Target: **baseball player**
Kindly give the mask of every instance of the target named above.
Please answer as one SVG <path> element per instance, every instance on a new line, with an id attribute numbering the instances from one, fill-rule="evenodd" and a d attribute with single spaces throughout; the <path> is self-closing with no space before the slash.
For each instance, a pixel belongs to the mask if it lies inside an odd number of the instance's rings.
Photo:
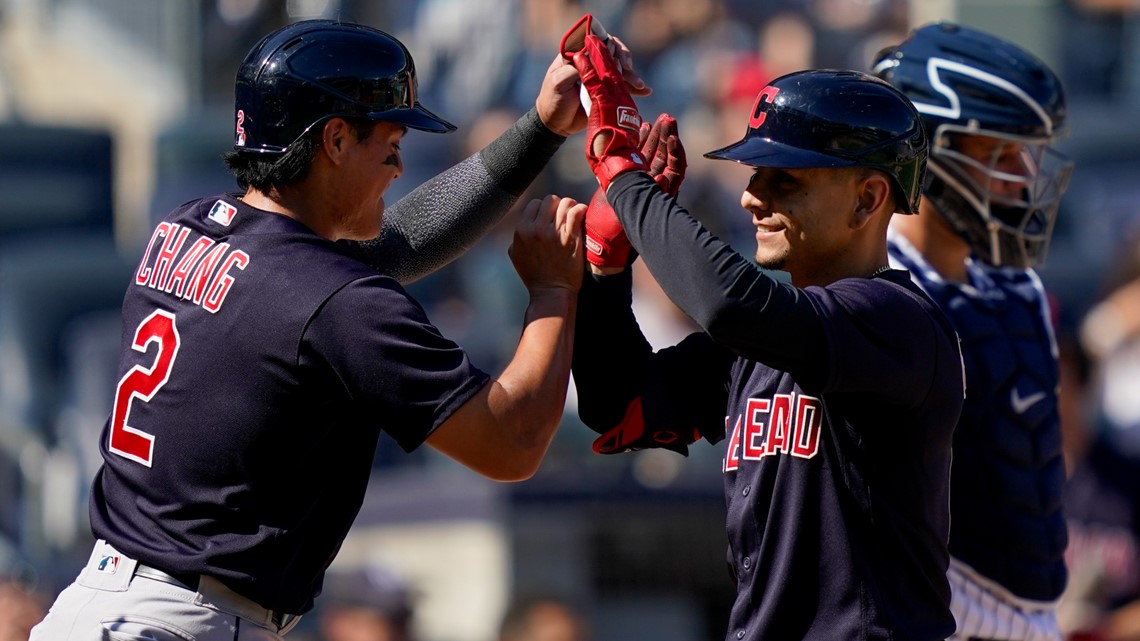
<path id="1" fill-rule="evenodd" d="M 950 317 L 961 341 L 967 375 L 967 397 L 954 436 L 954 467 L 951 479 L 950 579 L 958 639 L 1045 640 L 1060 639 L 1054 607 L 1066 584 L 1066 529 L 1061 500 L 1065 479 L 1058 408 L 1058 354 L 1047 297 L 1034 267 L 1044 262 L 1061 196 L 1067 186 L 1072 164 L 1050 146 L 1063 129 L 1066 107 L 1060 80 L 1045 64 L 1021 48 L 978 30 L 945 22 L 916 29 L 903 43 L 879 52 L 874 71 L 912 99 L 932 138 L 928 180 L 919 216 L 895 219 L 888 241 L 892 266 L 908 269 L 914 279 Z"/>
<path id="2" fill-rule="evenodd" d="M 590 266 L 580 294 L 573 369 L 582 421 L 602 434 L 593 446 L 601 453 L 662 446 L 685 454 L 697 437 L 724 443 L 723 471 L 727 506 L 728 564 L 739 591 L 727 625 L 726 640 L 943 639 L 953 631 L 947 579 L 948 487 L 951 433 L 962 403 L 964 371 L 951 325 L 904 271 L 888 269 L 886 230 L 893 213 L 916 214 L 928 145 L 918 114 L 902 93 L 871 76 L 853 71 L 818 70 L 789 73 L 759 90 L 743 140 L 705 155 L 756 168 L 740 199 L 756 231 L 755 264 L 709 233 L 648 175 L 631 126 L 639 119 L 635 105 L 595 38 L 572 57 L 594 105 L 587 131 L 587 158 L 613 209 L 591 206 L 587 223 L 614 216 L 621 226 L 588 225 L 588 235 L 607 228 L 611 235 L 590 241 L 613 245 L 628 241 L 673 301 L 705 330 L 656 353 L 642 335 L 631 311 L 630 271 L 626 260 Z M 791 284 L 771 278 L 757 265 L 790 273 Z"/>
<path id="3" fill-rule="evenodd" d="M 294 23 L 268 35 L 251 50 L 236 74 L 235 151 L 226 160 L 246 192 L 208 197 L 179 206 L 156 226 L 124 296 L 120 378 L 101 444 L 104 462 L 94 482 L 89 516 L 97 542 L 86 566 L 31 634 L 34 641 L 126 639 L 279 640 L 311 606 L 329 566 L 360 508 L 381 429 L 408 451 L 427 443 L 483 475 L 500 480 L 523 479 L 534 473 L 560 420 L 568 382 L 575 305 L 583 268 L 580 225 L 586 206 L 554 197 L 531 201 L 521 216 L 509 255 L 530 296 L 517 352 L 497 378 L 479 370 L 453 341 L 443 337 L 399 283 L 358 258 L 379 256 L 392 244 L 396 257 L 419 260 L 401 273 L 409 278 L 448 258 L 438 239 L 446 229 L 414 229 L 414 217 L 432 218 L 451 205 L 508 207 L 541 165 L 564 136 L 583 126 L 574 67 L 555 57 L 533 112 L 503 137 L 434 184 L 459 192 L 430 204 L 422 192 L 396 208 L 404 226 L 382 235 L 384 189 L 402 173 L 400 149 L 408 129 L 442 133 L 455 128 L 417 102 L 414 64 L 406 47 L 388 34 L 360 25 L 322 20 Z M 460 235 L 479 234 L 473 222 Z"/>

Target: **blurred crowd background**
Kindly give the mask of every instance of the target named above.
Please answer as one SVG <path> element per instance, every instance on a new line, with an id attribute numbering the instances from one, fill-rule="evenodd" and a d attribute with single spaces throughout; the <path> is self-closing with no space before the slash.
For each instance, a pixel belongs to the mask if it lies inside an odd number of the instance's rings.
<path id="1" fill-rule="evenodd" d="M 91 549 L 85 499 L 98 460 L 97 439 L 111 404 L 119 339 L 118 304 L 152 222 L 185 200 L 236 189 L 219 158 L 232 144 L 233 77 L 240 59 L 262 35 L 291 21 L 321 17 L 366 23 L 398 36 L 415 55 L 423 104 L 460 127 L 451 136 L 412 132 L 402 145 L 406 171 L 386 196 L 389 203 L 489 142 L 531 107 L 562 33 L 587 10 L 627 43 L 654 94 L 638 101 L 646 118 L 663 111 L 676 116 L 691 166 L 679 200 L 716 233 L 750 255 L 751 234 L 738 201 L 748 170 L 703 159 L 701 153 L 740 138 L 756 92 L 777 75 L 814 66 L 866 69 L 874 53 L 923 23 L 947 18 L 990 31 L 1028 48 L 1059 71 L 1070 100 L 1069 135 L 1060 145 L 1077 163 L 1042 277 L 1054 300 L 1063 367 L 1063 420 L 1070 473 L 1107 461 L 1118 492 L 1108 497 L 1074 488 L 1067 500 L 1101 507 L 1071 519 L 1071 585 L 1061 613 L 1067 631 L 1085 630 L 1111 612 L 1122 615 L 1116 639 L 1140 638 L 1140 624 L 1127 625 L 1130 604 L 1140 597 L 1140 63 L 1140 0 L 241 0 L 0 0 L 0 641 L 22 640 L 58 590 L 70 581 Z M 377 452 L 373 482 L 360 518 L 333 567 L 327 595 L 290 637 L 301 641 L 720 640 L 733 592 L 725 567 L 719 449 L 698 443 L 687 460 L 665 450 L 602 458 L 589 450 L 594 435 L 578 421 L 572 394 L 563 425 L 538 476 L 522 484 L 492 484 L 425 448 L 408 456 L 386 439 Z M 526 298 L 506 256 L 514 215 L 456 263 L 410 286 L 435 323 L 487 371 L 501 368 L 517 338 Z M 694 328 L 639 269 L 634 309 L 652 343 L 668 345 Z M 587 200 L 596 184 L 583 161 L 581 136 L 567 142 L 524 199 L 552 192 Z"/>

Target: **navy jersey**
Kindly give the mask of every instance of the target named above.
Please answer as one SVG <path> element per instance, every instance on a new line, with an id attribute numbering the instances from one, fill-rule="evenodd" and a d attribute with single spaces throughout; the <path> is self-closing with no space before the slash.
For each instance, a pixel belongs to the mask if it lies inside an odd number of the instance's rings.
<path id="1" fill-rule="evenodd" d="M 706 330 L 675 346 L 652 354 L 628 309 L 628 285 L 619 277 L 589 279 L 582 289 L 574 368 L 582 419 L 596 429 L 614 425 L 633 398 L 640 398 L 646 425 L 662 425 L 722 442 L 727 513 L 728 561 L 738 589 L 727 630 L 727 640 L 808 639 L 944 639 L 954 631 L 947 580 L 948 484 L 952 431 L 963 401 L 963 370 L 956 339 L 946 319 L 903 271 L 889 271 L 873 279 L 845 279 L 823 287 L 796 288 L 775 281 L 706 231 L 642 174 L 626 174 L 614 181 L 608 194 L 633 244 L 670 297 Z"/>
<path id="2" fill-rule="evenodd" d="M 94 482 L 90 514 L 94 534 L 139 561 L 176 573 L 209 574 L 266 608 L 293 613 L 309 610 L 324 574 L 361 506 L 380 430 L 387 432 L 406 451 L 416 447 L 489 380 L 456 344 L 442 336 L 397 282 L 376 272 L 295 220 L 249 207 L 232 196 L 220 196 L 187 203 L 158 223 L 125 295 L 122 314 L 123 342 L 114 407 L 101 438 L 104 463 Z"/>
<path id="3" fill-rule="evenodd" d="M 989 267 L 973 261 L 969 266 L 969 284 L 944 281 L 901 234 L 892 231 L 889 238 L 892 263 L 910 270 L 913 278 L 944 309 L 960 337 L 967 376 L 967 395 L 954 437 L 954 468 L 951 478 L 951 512 L 953 520 L 949 548 L 953 557 L 1021 599 L 1050 602 L 1060 597 L 1068 578 L 1063 558 L 1067 540 L 1061 502 L 1065 479 L 1057 396 L 1059 377 L 1056 346 L 1047 299 L 1038 276 L 1031 270 Z"/>

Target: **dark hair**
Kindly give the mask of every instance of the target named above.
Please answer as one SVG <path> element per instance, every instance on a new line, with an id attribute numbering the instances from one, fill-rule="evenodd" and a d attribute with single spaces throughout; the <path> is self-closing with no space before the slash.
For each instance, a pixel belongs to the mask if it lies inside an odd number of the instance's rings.
<path id="1" fill-rule="evenodd" d="M 223 156 L 224 163 L 234 175 L 239 186 L 243 189 L 253 188 L 266 193 L 300 182 L 306 178 L 316 154 L 320 147 L 326 119 L 313 124 L 305 133 L 290 144 L 284 154 L 264 153 L 246 150 L 226 152 Z M 365 118 L 339 116 L 348 123 L 358 141 L 365 141 L 372 133 L 377 121 Z"/>

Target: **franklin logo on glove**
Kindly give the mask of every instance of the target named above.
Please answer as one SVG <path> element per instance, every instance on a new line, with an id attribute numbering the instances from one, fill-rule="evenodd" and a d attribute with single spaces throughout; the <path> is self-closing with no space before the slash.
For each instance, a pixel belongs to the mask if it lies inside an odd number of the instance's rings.
<path id="1" fill-rule="evenodd" d="M 617 110 L 618 125 L 630 129 L 635 132 L 639 131 L 641 123 L 641 118 L 637 110 L 629 107 L 619 106 Z"/>

